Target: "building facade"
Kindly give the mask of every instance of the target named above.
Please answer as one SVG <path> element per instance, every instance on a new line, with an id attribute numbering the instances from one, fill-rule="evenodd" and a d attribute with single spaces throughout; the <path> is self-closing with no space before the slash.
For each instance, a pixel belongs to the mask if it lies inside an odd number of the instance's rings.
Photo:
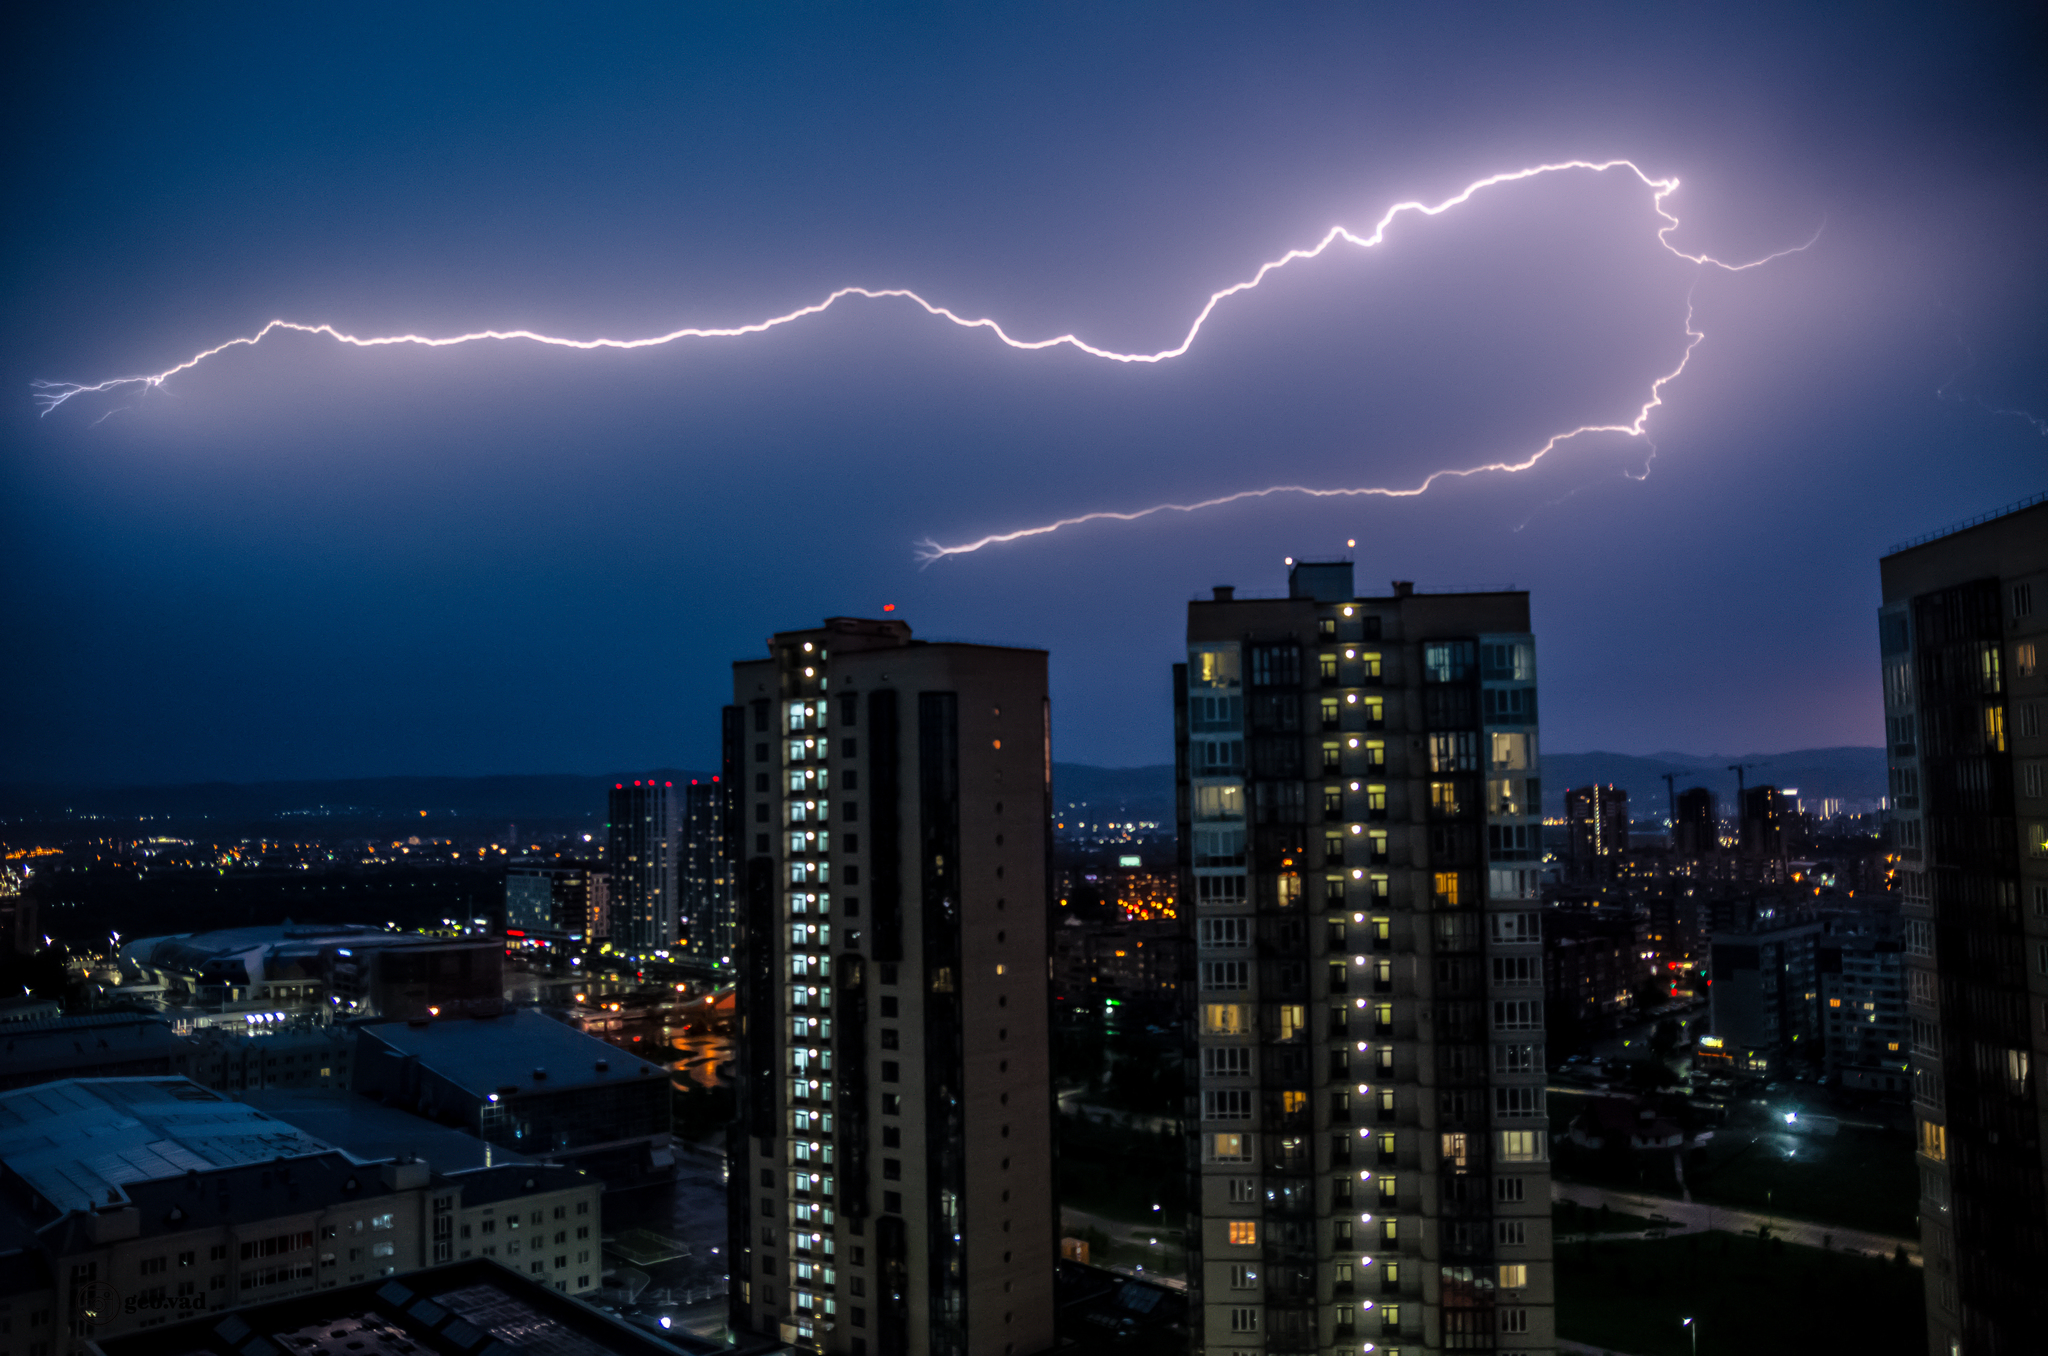
<path id="1" fill-rule="evenodd" d="M 1786 1060 L 1819 1066 L 1823 1060 L 1820 979 L 1821 922 L 1804 915 L 1765 909 L 1748 927 L 1713 933 L 1710 943 L 1710 1026 L 1745 1069 L 1754 1072 L 1776 1071 Z"/>
<path id="2" fill-rule="evenodd" d="M 728 1142 L 732 1327 L 842 1356 L 1026 1356 L 1052 1348 L 1057 1217 L 1053 1181 L 1048 1012 L 1050 743 L 1044 651 L 915 641 L 904 623 L 835 618 L 814 629 L 776 634 L 768 658 L 734 664 L 734 704 L 725 715 L 728 852 L 740 884 L 738 1114 Z"/>
<path id="3" fill-rule="evenodd" d="M 1895 1093 L 1909 1090 L 1911 1079 L 1902 945 L 1896 907 L 1864 910 L 1832 917 L 1821 943 L 1819 974 L 1826 1068 L 1841 1087 Z"/>
<path id="4" fill-rule="evenodd" d="M 2048 639 L 2048 496 L 1990 518 L 1895 550 L 1881 560 L 1879 631 L 1891 783 L 1892 845 L 1902 890 L 1930 1351 L 1945 1356 L 1994 1356 L 2037 1349 L 2048 1324 L 2048 1189 L 2044 1189 L 2042 1059 L 2048 1055 L 2048 678 L 2040 664 Z"/>
<path id="5" fill-rule="evenodd" d="M 611 879 L 609 937 L 615 949 L 640 956 L 673 947 L 680 940 L 678 883 L 680 808 L 673 783 L 650 780 L 616 784 L 609 794 L 607 868 Z"/>
<path id="6" fill-rule="evenodd" d="M 1539 886 L 1541 852 L 1534 645 L 1525 593 L 1421 594 L 1398 582 L 1391 597 L 1356 597 L 1349 564 L 1293 564 L 1285 600 L 1237 600 L 1227 587 L 1189 606 L 1187 662 L 1174 670 L 1188 1046 L 1198 1085 L 1190 1098 L 1192 1204 L 1188 1248 L 1195 1352 L 1257 1353 L 1480 1349 L 1504 1352 L 1554 1351 Z"/>
<path id="7" fill-rule="evenodd" d="M 506 876 L 505 927 L 523 934 L 543 933 L 588 940 L 606 939 L 609 933 L 609 875 L 603 868 L 586 862 L 562 861 L 554 862 L 516 862 L 508 867 Z"/>
<path id="8" fill-rule="evenodd" d="M 721 967 L 730 965 L 735 946 L 732 880 L 725 853 L 723 825 L 723 787 L 720 777 L 693 779 L 685 789 L 681 850 L 681 881 L 684 931 L 691 954 Z"/>

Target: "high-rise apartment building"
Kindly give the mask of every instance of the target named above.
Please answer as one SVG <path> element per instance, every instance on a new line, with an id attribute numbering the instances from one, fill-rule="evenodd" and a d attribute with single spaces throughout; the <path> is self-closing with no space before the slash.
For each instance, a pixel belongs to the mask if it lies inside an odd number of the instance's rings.
<path id="1" fill-rule="evenodd" d="M 1047 957 L 1050 766 L 1046 655 L 1044 651 L 917 641 L 901 621 L 833 618 L 816 628 L 775 634 L 768 658 L 734 664 L 734 703 L 724 715 L 727 852 L 736 869 L 740 920 L 737 1115 L 728 1140 L 732 1326 L 838 1356 L 1029 1356 L 1052 1348 L 1057 1215 L 1053 1194 Z"/>
<path id="2" fill-rule="evenodd" d="M 1588 882 L 1610 880 L 1628 848 L 1630 825 L 1627 790 L 1614 785 L 1594 784 L 1586 787 L 1568 789 L 1565 796 L 1568 827 L 1568 866 L 1575 879 Z"/>
<path id="3" fill-rule="evenodd" d="M 725 856 L 723 783 L 719 777 L 692 779 L 685 790 L 681 840 L 682 930 L 692 955 L 721 966 L 729 964 L 735 948 L 731 873 Z"/>
<path id="4" fill-rule="evenodd" d="M 1193 1202 L 1188 1238 L 1196 1353 L 1470 1350 L 1541 1353 L 1555 1349 L 1538 886 L 1541 852 L 1534 645 L 1525 592 L 1422 594 L 1399 582 L 1390 597 L 1356 597 L 1350 564 L 1293 564 L 1287 599 L 1237 600 L 1229 587 L 1189 606 L 1187 664 L 1175 666 L 1177 753 L 1190 1068 L 1199 1081 L 1189 1103 Z"/>
<path id="5" fill-rule="evenodd" d="M 1676 818 L 1673 828 L 1674 847 L 1680 857 L 1690 859 L 1716 852 L 1720 846 L 1720 832 L 1718 814 L 1714 793 L 1705 787 L 1692 787 L 1679 794 L 1676 803 Z"/>
<path id="6" fill-rule="evenodd" d="M 679 939 L 679 806 L 673 783 L 651 779 L 617 783 L 608 796 L 609 939 L 615 948 L 635 955 L 673 947 Z"/>
<path id="7" fill-rule="evenodd" d="M 2042 1060 L 2048 1053 L 2048 684 L 2039 653 L 2048 643 L 2048 495 L 2009 510 L 1895 549 L 1880 561 L 1883 603 L 1878 618 L 1891 782 L 1892 846 L 1902 890 L 1930 1351 L 1938 1356 L 1996 1356 L 2040 1349 L 2048 1318 L 2048 1188 L 2044 1188 Z"/>

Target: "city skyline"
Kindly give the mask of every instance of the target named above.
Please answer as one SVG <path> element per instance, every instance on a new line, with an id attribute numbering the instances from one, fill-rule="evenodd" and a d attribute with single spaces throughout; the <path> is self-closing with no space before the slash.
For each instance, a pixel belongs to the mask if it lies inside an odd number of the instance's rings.
<path id="1" fill-rule="evenodd" d="M 1126 767 L 1170 756 L 1164 690 L 1129 680 L 1172 660 L 1174 610 L 1211 586 L 1269 577 L 1285 558 L 1354 558 L 1361 581 L 1530 589 L 1554 684 L 1545 730 L 1555 749 L 1784 749 L 1882 742 L 1881 695 L 1869 673 L 1870 558 L 1898 541 L 2038 491 L 2042 266 L 2030 244 L 2042 176 L 2026 41 L 2005 17 L 1883 19 L 1846 34 L 1822 12 L 1776 15 L 1765 51 L 1745 31 L 1616 12 L 1489 25 L 1335 12 L 1282 25 L 1219 10 L 1148 16 L 622 18 L 616 30 L 566 37 L 532 14 L 491 30 L 430 18 L 394 48 L 378 13 L 322 33 L 219 14 L 23 41 L 16 100 L 40 157 L 39 190 L 9 229 L 16 264 L 4 383 L 20 394 L 0 474 L 15 643 L 5 700 L 19 716 L 0 779 L 89 783 L 715 765 L 723 656 L 752 648 L 751 616 L 893 615 L 929 634 L 1041 644 L 1050 652 L 1056 757 Z M 1695 268 L 1660 248 L 1642 182 L 1572 173 L 1501 185 L 1440 216 L 1394 220 L 1381 246 L 1297 262 L 1215 312 L 1186 356 L 1152 366 L 1003 346 L 881 301 L 719 346 L 620 353 L 362 350 L 281 334 L 150 389 L 35 417 L 30 383 L 151 370 L 283 315 L 366 334 L 518 328 L 582 338 L 778 316 L 843 286 L 908 289 L 1026 339 L 1070 333 L 1125 355 L 1177 344 L 1205 298 L 1281 252 L 1527 165 L 1619 158 L 1674 180 L 1672 248 L 1738 261 L 1808 246 L 1742 275 Z M 1301 486 L 1412 485 L 1437 469 L 1520 461 L 1563 428 L 1632 420 L 1652 383 L 1684 361 L 1641 437 L 1584 436 L 1528 471 L 1441 482 L 1413 500 L 1334 501 L 1290 495 L 1072 528 L 918 566 L 916 541 L 965 542 L 1071 516 Z M 859 510 L 809 521 L 787 503 L 793 485 Z"/>

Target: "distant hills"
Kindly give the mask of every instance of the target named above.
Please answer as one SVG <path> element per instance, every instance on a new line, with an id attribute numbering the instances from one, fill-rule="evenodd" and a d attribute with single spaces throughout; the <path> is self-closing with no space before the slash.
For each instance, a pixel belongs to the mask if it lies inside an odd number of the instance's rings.
<path id="1" fill-rule="evenodd" d="M 466 824 L 517 823 L 537 832 L 604 822 L 607 789 L 617 781 L 651 774 L 643 769 L 610 776 L 565 774 L 476 777 L 401 777 L 100 788 L 0 784 L 0 824 L 46 824 L 85 819 L 259 825 L 302 826 L 310 833 L 347 834 L 347 824 L 386 824 L 397 819 L 446 833 Z M 1626 789 L 1639 818 L 1662 814 L 1666 803 L 1665 773 L 1673 773 L 1679 791 L 1698 784 L 1714 790 L 1726 814 L 1732 807 L 1736 778 L 1727 765 L 1747 762 L 1746 783 L 1798 788 L 1802 798 L 1871 802 L 1886 794 L 1886 762 L 1882 747 L 1838 747 L 1770 754 L 1702 755 L 1668 752 L 1640 756 L 1607 752 L 1551 753 L 1542 758 L 1544 811 L 1561 815 L 1565 790 L 1594 783 L 1612 783 Z M 1054 765 L 1054 804 L 1070 814 L 1083 809 L 1104 818 L 1172 822 L 1173 770 L 1171 763 L 1117 769 L 1063 761 Z M 659 768 L 651 776 L 680 783 L 711 777 L 710 772 Z"/>

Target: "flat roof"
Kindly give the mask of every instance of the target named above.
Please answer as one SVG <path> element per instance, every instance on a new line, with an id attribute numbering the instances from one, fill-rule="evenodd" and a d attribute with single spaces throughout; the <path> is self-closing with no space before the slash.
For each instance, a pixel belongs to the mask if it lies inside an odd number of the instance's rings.
<path id="1" fill-rule="evenodd" d="M 353 1158 L 367 1163 L 411 1157 L 427 1163 L 436 1173 L 449 1174 L 510 1164 L 523 1166 L 536 1160 L 477 1138 L 460 1129 L 439 1124 L 370 1097 L 339 1088 L 269 1088 L 243 1093 L 246 1104 L 339 1148 Z"/>
<path id="2" fill-rule="evenodd" d="M 112 1336 L 91 1345 L 104 1356 L 512 1356 L 708 1356 L 733 1350 L 677 1330 L 661 1341 L 489 1259 L 473 1259 L 393 1277 L 307 1293 Z"/>
<path id="3" fill-rule="evenodd" d="M 290 1124 L 269 1117 L 255 1107 L 233 1102 L 183 1077 L 144 1077 L 68 1080 L 0 1093 L 0 1160 L 60 1213 L 129 1203 L 128 1185 L 182 1177 L 186 1174 L 332 1152 L 332 1147 Z"/>
<path id="4" fill-rule="evenodd" d="M 668 1078 L 668 1071 L 535 1010 L 516 1009 L 494 1017 L 455 1017 L 425 1022 L 389 1022 L 363 1025 L 359 1031 L 404 1055 L 418 1057 L 421 1065 L 482 1100 L 508 1086 L 528 1094 Z"/>

